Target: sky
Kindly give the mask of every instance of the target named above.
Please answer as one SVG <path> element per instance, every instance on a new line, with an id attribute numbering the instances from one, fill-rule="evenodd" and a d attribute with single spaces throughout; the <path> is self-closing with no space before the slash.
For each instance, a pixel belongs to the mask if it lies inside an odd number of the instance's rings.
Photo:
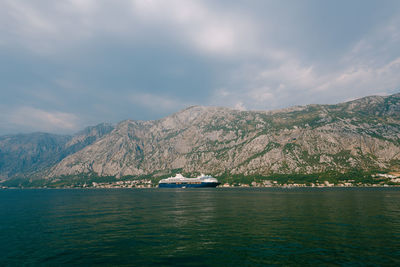
<path id="1" fill-rule="evenodd" d="M 0 5 L 0 135 L 38 131 L 63 134 L 70 134 L 89 126 L 104 122 L 115 123 L 124 120 L 156 120 L 192 105 L 223 106 L 243 110 L 272 110 L 297 105 L 338 103 L 370 95 L 387 95 L 400 92 L 400 1 L 396 0 L 300 0 L 271 1 L 265 0 L 238 1 L 218 0 L 108 0 L 34 0 L 1 0 Z"/>

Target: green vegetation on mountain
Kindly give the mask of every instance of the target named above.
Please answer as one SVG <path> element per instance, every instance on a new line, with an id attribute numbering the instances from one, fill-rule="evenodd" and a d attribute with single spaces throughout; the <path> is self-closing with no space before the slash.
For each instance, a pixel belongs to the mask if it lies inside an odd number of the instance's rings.
<path id="1" fill-rule="evenodd" d="M 118 179 L 146 177 L 154 181 L 177 171 L 188 174 L 206 173 L 219 177 L 223 181 L 241 182 L 260 179 L 274 179 L 279 183 L 300 181 L 308 183 L 322 180 L 335 183 L 345 176 L 352 180 L 372 183 L 370 172 L 400 170 L 400 93 L 389 96 L 373 96 L 335 105 L 311 105 L 274 111 L 239 111 L 226 108 L 194 106 L 156 121 L 123 121 L 114 127 L 105 124 L 90 128 L 73 136 L 58 136 L 41 134 L 6 136 L 0 137 L 0 178 L 6 180 L 17 178 L 33 181 L 44 179 L 41 183 L 66 185 L 72 181 L 86 181 L 87 183 L 103 179 Z"/>

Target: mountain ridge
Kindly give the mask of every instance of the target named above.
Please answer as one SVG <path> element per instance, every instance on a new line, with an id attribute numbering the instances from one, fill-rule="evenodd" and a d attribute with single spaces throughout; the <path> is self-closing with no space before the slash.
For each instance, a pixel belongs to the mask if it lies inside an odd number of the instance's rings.
<path id="1" fill-rule="evenodd" d="M 51 161 L 44 157 L 41 164 L 32 164 L 31 168 L 4 168 L 6 160 L 0 161 L 0 169 L 3 179 L 8 179 L 19 175 L 45 177 L 49 179 L 62 176 L 95 174 L 99 176 L 112 176 L 117 177 L 147 175 L 162 175 L 170 173 L 177 169 L 189 173 L 205 172 L 215 175 L 261 175 L 297 173 L 315 173 L 333 170 L 343 172 L 354 169 L 369 170 L 367 169 L 399 170 L 400 161 L 400 93 L 388 96 L 371 96 L 333 105 L 309 105 L 271 111 L 243 111 L 221 107 L 192 106 L 158 120 L 146 121 L 125 120 L 113 126 L 108 124 L 100 124 L 67 138 L 53 149 L 55 155 L 61 155 Z M 0 140 L 0 156 L 6 150 L 2 136 Z M 20 152 L 14 155 L 14 160 L 18 158 Z M 27 172 L 36 167 L 36 172 Z"/>

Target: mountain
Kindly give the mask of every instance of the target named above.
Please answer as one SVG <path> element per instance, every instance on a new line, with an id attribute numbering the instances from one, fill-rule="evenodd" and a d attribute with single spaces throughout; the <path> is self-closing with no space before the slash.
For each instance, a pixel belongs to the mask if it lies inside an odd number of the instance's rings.
<path id="1" fill-rule="evenodd" d="M 51 178 L 72 175 L 89 175 L 121 177 L 131 175 L 149 175 L 156 176 L 167 175 L 175 171 L 181 171 L 187 173 L 207 173 L 215 175 L 263 175 L 297 173 L 307 174 L 331 171 L 345 172 L 353 169 L 366 170 L 400 170 L 400 93 L 389 96 L 372 96 L 334 105 L 311 105 L 272 111 L 242 111 L 219 107 L 193 106 L 159 120 L 151 121 L 123 121 L 115 126 L 103 125 L 90 128 L 73 136 L 61 136 L 43 135 L 42 139 L 27 136 L 0 137 L 0 173 L 5 177 L 9 178 L 18 174 L 36 173 L 47 178 Z"/>
<path id="2" fill-rule="evenodd" d="M 117 176 L 152 174 L 159 175 L 170 172 L 175 169 L 180 169 L 184 172 L 201 172 L 219 175 L 226 173 L 231 174 L 254 174 L 267 175 L 273 173 L 312 173 L 330 170 L 345 171 L 355 168 L 362 169 L 398 169 L 400 156 L 400 93 L 389 97 L 375 96 L 335 105 L 313 105 L 269 112 L 261 111 L 239 111 L 226 108 L 194 106 L 160 120 L 152 121 L 124 121 L 118 124 L 114 130 L 92 144 L 65 158 L 51 169 L 48 177 L 84 173 L 95 173 L 101 176 Z"/>
<path id="3" fill-rule="evenodd" d="M 42 169 L 52 166 L 61 160 L 65 145 L 71 137 L 44 133 L 33 133 L 31 134 L 27 134 L 9 135 L 0 137 L 0 181 L 14 176 L 18 176 L 28 175 Z"/>
<path id="4" fill-rule="evenodd" d="M 91 144 L 106 134 L 112 131 L 113 126 L 106 124 L 100 124 L 96 126 L 89 127 L 78 133 L 72 136 L 43 133 L 22 134 L 1 136 L 0 139 L 0 181 L 8 179 L 16 176 L 23 177 L 28 177 L 39 173 L 55 165 L 67 156 L 76 152 Z"/>

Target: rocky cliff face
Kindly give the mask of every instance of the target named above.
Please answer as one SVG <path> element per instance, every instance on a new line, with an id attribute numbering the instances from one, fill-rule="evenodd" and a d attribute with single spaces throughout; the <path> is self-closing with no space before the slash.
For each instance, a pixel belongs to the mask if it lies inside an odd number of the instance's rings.
<path id="1" fill-rule="evenodd" d="M 241 111 L 224 108 L 194 106 L 163 119 L 154 121 L 123 121 L 110 131 L 96 137 L 90 144 L 82 145 L 82 149 L 67 156 L 50 168 L 47 177 L 88 173 L 116 176 L 150 174 L 157 175 L 166 174 L 175 169 L 181 169 L 185 172 L 202 172 L 217 175 L 225 173 L 238 174 L 258 174 L 267 175 L 273 173 L 310 173 L 331 170 L 345 171 L 352 168 L 367 169 L 373 168 L 386 169 L 399 169 L 400 161 L 400 94 L 385 97 L 374 96 L 336 105 L 313 105 L 269 112 L 261 111 Z M 75 143 L 70 140 L 67 144 Z"/>
<path id="2" fill-rule="evenodd" d="M 89 127 L 73 136 L 48 134 L 49 133 L 37 133 L 0 136 L 0 181 L 16 176 L 23 177 L 33 176 L 55 165 L 67 156 L 76 152 L 91 144 L 100 138 L 114 130 L 112 126 L 107 124 L 101 124 L 93 127 Z"/>
<path id="3" fill-rule="evenodd" d="M 27 175 L 39 170 L 50 167 L 60 161 L 64 145 L 68 142 L 69 138 L 68 136 L 64 136 L 41 133 L 34 133 L 30 134 L 9 135 L 0 137 L 0 181 L 18 175 Z"/>

